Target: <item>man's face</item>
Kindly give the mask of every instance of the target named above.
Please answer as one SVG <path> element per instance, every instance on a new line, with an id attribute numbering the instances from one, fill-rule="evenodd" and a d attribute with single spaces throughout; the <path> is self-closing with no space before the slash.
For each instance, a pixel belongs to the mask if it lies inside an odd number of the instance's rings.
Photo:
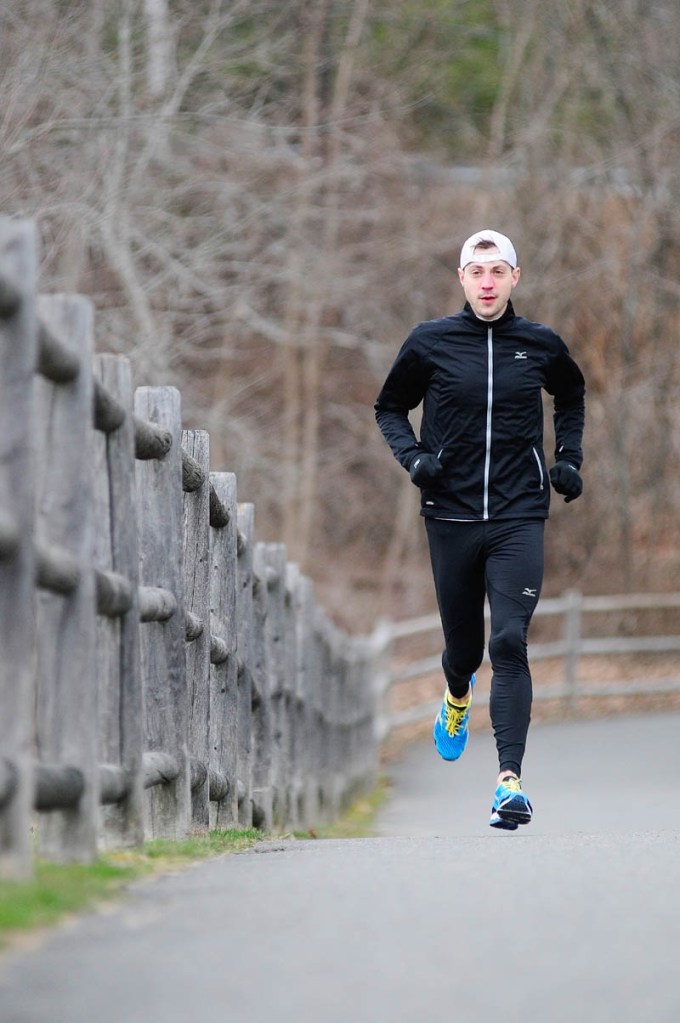
<path id="1" fill-rule="evenodd" d="M 513 269 L 501 259 L 497 249 L 481 249 L 479 254 L 486 257 L 498 254 L 499 258 L 484 262 L 469 262 L 464 269 L 457 270 L 467 300 L 476 316 L 483 320 L 492 321 L 502 316 L 507 306 L 512 291 L 519 281 L 520 268 Z"/>

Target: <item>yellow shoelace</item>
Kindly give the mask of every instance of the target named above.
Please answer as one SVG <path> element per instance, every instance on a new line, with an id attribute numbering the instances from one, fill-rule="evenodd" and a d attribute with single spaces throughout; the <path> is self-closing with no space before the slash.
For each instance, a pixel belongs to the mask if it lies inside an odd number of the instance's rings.
<path id="1" fill-rule="evenodd" d="M 458 732 L 465 716 L 469 708 L 470 700 L 464 706 L 452 705 L 447 698 L 446 703 L 446 730 L 448 735 L 454 737 Z"/>
<path id="2" fill-rule="evenodd" d="M 515 777 L 511 776 L 510 777 L 504 778 L 501 783 L 505 788 L 514 793 L 518 793 L 522 792 L 520 780 Z"/>

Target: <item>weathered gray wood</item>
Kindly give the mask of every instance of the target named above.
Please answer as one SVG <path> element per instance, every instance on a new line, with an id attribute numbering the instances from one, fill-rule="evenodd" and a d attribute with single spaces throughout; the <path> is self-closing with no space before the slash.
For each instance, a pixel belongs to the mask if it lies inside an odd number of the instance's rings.
<path id="1" fill-rule="evenodd" d="M 216 636 L 211 633 L 210 640 L 210 660 L 212 664 L 217 665 L 226 661 L 229 656 L 229 647 L 227 642 L 224 638 Z"/>
<path id="2" fill-rule="evenodd" d="M 30 825 L 33 795 L 31 739 L 34 690 L 32 655 L 34 640 L 33 590 L 34 586 L 33 507 L 34 479 L 32 451 L 34 428 L 33 379 L 37 353 L 37 314 L 35 302 L 38 239 L 35 224 L 26 220 L 0 218 L 0 275 L 4 283 L 2 308 L 0 312 L 0 408 L 3 412 L 3 425 L 0 431 L 0 505 L 10 534 L 0 562 L 0 747 L 0 755 L 10 762 L 14 780 L 10 792 L 0 809 L 0 877 L 19 878 L 28 876 L 32 866 Z"/>
<path id="3" fill-rule="evenodd" d="M 229 793 L 229 782 L 225 776 L 209 768 L 209 796 L 211 802 L 219 803 L 227 797 Z"/>
<path id="4" fill-rule="evenodd" d="M 142 762 L 143 766 L 143 785 L 146 790 L 155 786 L 165 786 L 179 778 L 180 772 L 180 765 L 176 757 L 160 751 L 153 752 L 148 751 L 143 754 Z"/>
<path id="5" fill-rule="evenodd" d="M 110 847 L 130 847 L 140 844 L 144 837 L 144 801 L 142 768 L 144 707 L 140 655 L 139 564 L 135 468 L 135 425 L 133 415 L 133 388 L 130 362 L 122 356 L 98 355 L 94 361 L 94 381 L 123 414 L 116 429 L 94 435 L 96 459 L 95 496 L 98 523 L 95 555 L 98 568 L 96 575 L 98 620 L 97 625 L 98 731 L 99 761 L 119 768 L 126 780 L 125 793 L 100 812 L 101 829 L 104 843 Z M 110 799 L 102 792 L 102 802 L 106 804 Z"/>
<path id="6" fill-rule="evenodd" d="M 105 433 L 110 433 L 119 429 L 122 425 L 128 412 L 106 388 L 95 375 L 94 390 L 93 426 L 98 430 Z"/>
<path id="7" fill-rule="evenodd" d="M 238 527 L 244 539 L 243 549 L 239 553 L 237 563 L 237 646 L 240 669 L 238 676 L 238 759 L 239 779 L 243 787 L 243 794 L 239 801 L 239 823 L 246 827 L 252 826 L 252 690 L 253 593 L 254 508 L 252 504 L 239 504 L 237 512 Z"/>
<path id="8" fill-rule="evenodd" d="M 37 538 L 35 545 L 36 575 L 36 583 L 39 587 L 59 594 L 68 595 L 75 592 L 80 582 L 81 574 L 81 565 L 79 559 L 66 549 L 48 541 L 43 538 Z"/>
<path id="9" fill-rule="evenodd" d="M 307 638 L 302 629 L 300 601 L 302 578 L 298 564 L 289 563 L 286 567 L 286 601 L 289 612 L 289 621 L 295 640 L 291 656 L 289 691 L 288 701 L 291 724 L 291 767 L 289 785 L 289 802 L 292 828 L 301 829 L 306 826 L 304 781 L 308 756 L 308 749 L 306 745 L 307 735 L 305 724 L 305 705 L 303 685 L 304 662 L 306 654 L 305 645 Z"/>
<path id="10" fill-rule="evenodd" d="M 316 791 L 313 784 L 314 752 L 313 694 L 315 665 L 314 658 L 313 608 L 314 604 L 314 588 L 310 579 L 299 573 L 296 566 L 288 565 L 288 587 L 296 606 L 297 647 L 296 694 L 296 733 L 297 739 L 294 784 L 297 801 L 297 815 L 300 827 L 310 827 L 317 819 Z"/>
<path id="11" fill-rule="evenodd" d="M 207 799 L 209 784 L 208 767 L 204 762 L 192 756 L 190 759 L 191 779 L 190 784 L 192 795 L 199 792 L 205 787 L 206 791 L 206 799 Z"/>
<path id="12" fill-rule="evenodd" d="M 345 718 L 346 724 L 348 759 L 348 768 L 345 774 L 344 805 L 350 803 L 373 778 L 373 747 L 370 724 L 371 707 L 368 698 L 370 688 L 366 683 L 366 647 L 358 640 L 345 636 L 345 658 L 347 666 L 348 678 L 348 704 Z"/>
<path id="13" fill-rule="evenodd" d="M 319 770 L 320 807 L 323 820 L 332 821 L 337 813 L 337 788 L 335 774 L 337 758 L 337 751 L 335 721 L 337 714 L 337 695 L 335 691 L 335 674 L 336 668 L 332 633 L 328 619 L 321 608 L 317 607 L 315 617 L 315 632 L 320 651 L 321 667 L 316 705 L 321 738 L 322 759 Z"/>
<path id="14" fill-rule="evenodd" d="M 3 265 L 0 269 L 0 317 L 6 319 L 12 316 L 18 311 L 22 301 L 22 293 L 19 287 L 12 283 L 5 274 L 8 268 Z M 9 272 L 12 272 L 13 268 L 9 268 Z"/>
<path id="15" fill-rule="evenodd" d="M 286 547 L 279 543 L 270 543 L 263 548 L 264 566 L 262 573 L 266 581 L 267 591 L 267 613 L 265 632 L 267 658 L 268 694 L 271 742 L 270 759 L 270 783 L 272 790 L 272 808 L 273 822 L 277 829 L 284 830 L 288 822 L 289 734 L 289 722 L 286 715 L 285 697 L 287 661 L 287 649 L 285 635 L 285 605 Z"/>
<path id="16" fill-rule="evenodd" d="M 222 502 L 211 481 L 210 486 L 210 525 L 215 528 L 219 529 L 228 525 L 229 521 L 229 508 Z"/>
<path id="17" fill-rule="evenodd" d="M 185 611 L 185 635 L 186 641 L 190 643 L 196 640 L 204 634 L 205 630 L 204 622 L 202 618 L 190 611 Z"/>
<path id="18" fill-rule="evenodd" d="M 184 560 L 184 599 L 185 613 L 201 624 L 200 632 L 194 627 L 186 651 L 187 686 L 189 695 L 189 739 L 192 756 L 205 765 L 202 783 L 192 786 L 192 825 L 194 829 L 207 831 L 209 827 L 209 783 L 207 766 L 209 762 L 210 730 L 210 630 L 204 626 L 209 620 L 210 529 L 209 436 L 206 431 L 186 430 L 182 435 L 183 468 Z M 187 465 L 193 467 L 190 490 L 186 484 Z"/>
<path id="19" fill-rule="evenodd" d="M 134 596 L 134 587 L 128 578 L 118 573 L 95 568 L 95 581 L 97 610 L 98 614 L 113 618 L 121 616 L 132 608 Z M 129 469 L 131 476 L 134 472 L 131 465 Z"/>
<path id="20" fill-rule="evenodd" d="M 182 458 L 183 476 L 183 489 L 185 493 L 191 493 L 199 489 L 205 484 L 208 479 L 209 466 L 206 466 L 199 458 L 195 458 L 183 440 Z M 186 431 L 186 435 L 194 431 Z"/>
<path id="21" fill-rule="evenodd" d="M 166 588 L 154 586 L 140 586 L 138 593 L 140 622 L 163 622 L 169 620 L 176 612 L 178 608 L 178 603 L 176 595 Z"/>
<path id="22" fill-rule="evenodd" d="M 0 559 L 7 557 L 15 552 L 19 539 L 19 529 L 17 524 L 9 514 L 0 509 Z"/>
<path id="23" fill-rule="evenodd" d="M 0 504 L 8 532 L 0 569 L 0 755 L 10 763 L 13 782 L 0 809 L 0 878 L 27 878 L 32 870 L 31 839 L 31 817 L 33 800 L 32 753 L 34 682 L 32 659 L 35 631 L 33 596 L 35 571 L 33 535 L 33 484 L 32 446 L 35 428 L 33 380 L 38 344 L 38 324 L 35 298 L 38 269 L 38 237 L 35 224 L 27 220 L 12 220 L 0 217 L 0 276 L 4 282 L 2 308 L 0 312 L 0 407 L 3 413 L 0 435 Z"/>
<path id="24" fill-rule="evenodd" d="M 31 803 L 45 811 L 40 830 L 41 848 L 54 858 L 92 858 L 92 802 L 102 844 L 137 844 L 145 833 L 181 837 L 189 830 L 191 792 L 199 826 L 256 823 L 268 829 L 274 819 L 274 792 L 281 826 L 311 825 L 315 804 L 330 818 L 371 771 L 373 724 L 364 693 L 368 654 L 315 611 L 311 586 L 286 560 L 283 545 L 275 545 L 271 565 L 263 545 L 253 574 L 254 511 L 251 505 L 236 506 L 236 481 L 231 474 L 208 474 L 208 460 L 192 449 L 193 432 L 182 449 L 179 395 L 171 389 L 141 389 L 133 407 L 128 363 L 113 356 L 100 357 L 91 375 L 91 311 L 81 300 L 61 297 L 31 307 L 36 267 L 22 265 L 21 223 L 0 221 L 0 409 L 19 409 L 0 436 L 0 611 L 0 650 L 12 649 L 5 636 L 25 637 L 23 667 L 31 663 L 31 608 L 22 607 L 16 565 L 30 565 L 22 593 L 40 607 L 36 736 L 40 761 L 33 783 L 28 750 L 32 727 L 16 696 L 22 665 L 0 675 L 0 873 L 27 870 Z M 31 500 L 18 507 L 14 497 L 31 493 L 31 466 L 25 456 L 15 479 L 17 449 L 29 456 L 32 437 L 36 439 L 38 527 L 30 537 Z M 36 366 L 42 427 L 32 429 L 30 394 Z M 7 356 L 5 340 L 18 336 L 31 360 Z M 200 607 L 197 567 L 204 564 L 209 577 Z M 201 647 L 200 670 L 187 681 L 186 666 Z M 84 359 L 81 335 L 86 319 L 89 351 Z M 98 728 L 92 722 L 92 700 L 99 701 Z M 144 532 L 137 543 L 138 512 Z M 33 323 L 29 336 L 16 328 Z M 15 828 L 16 807 L 24 807 Z"/>
<path id="25" fill-rule="evenodd" d="M 323 724 L 320 712 L 321 681 L 323 674 L 323 651 L 316 629 L 316 609 L 313 586 L 310 580 L 303 576 L 299 608 L 301 639 L 303 660 L 300 669 L 304 677 L 303 685 L 305 702 L 306 768 L 307 773 L 305 785 L 305 820 L 308 826 L 319 823 L 323 820 L 321 781 L 325 754 Z"/>
<path id="26" fill-rule="evenodd" d="M 8 760 L 3 757 L 0 761 L 0 809 L 7 805 L 14 796 L 17 789 L 17 773 L 13 764 Z"/>
<path id="27" fill-rule="evenodd" d="M 214 828 L 233 828 L 238 822 L 237 782 L 238 766 L 237 716 L 238 712 L 237 667 L 236 583 L 237 569 L 237 505 L 236 476 L 231 473 L 210 473 L 210 482 L 220 506 L 226 511 L 224 526 L 210 528 L 210 634 L 220 637 L 226 649 L 220 652 L 227 654 L 218 661 L 212 660 L 210 671 L 210 772 L 227 780 L 228 788 L 217 802 L 210 801 L 210 825 Z"/>
<path id="28" fill-rule="evenodd" d="M 68 383 L 74 381 L 81 371 L 89 372 L 89 367 L 85 367 L 81 362 L 79 351 L 70 344 L 70 339 L 60 336 L 54 332 L 53 324 L 48 320 L 46 315 L 42 315 L 39 308 L 38 343 L 38 363 L 37 368 L 40 374 L 55 383 Z"/>
<path id="29" fill-rule="evenodd" d="M 140 584 L 168 590 L 177 599 L 177 611 L 165 622 L 146 622 L 140 631 L 142 675 L 146 700 L 145 749 L 152 752 L 164 752 L 176 759 L 179 770 L 177 777 L 166 785 L 153 787 L 147 794 L 148 815 L 146 829 L 148 836 L 182 840 L 189 833 L 191 809 L 190 773 L 188 746 L 189 712 L 185 660 L 185 626 L 183 604 L 183 539 L 181 425 L 180 394 L 175 388 L 143 388 L 136 389 L 134 403 L 136 419 L 152 424 L 156 430 L 166 432 L 172 439 L 172 445 L 163 458 L 138 460 L 136 464 L 138 523 L 140 554 Z"/>
<path id="30" fill-rule="evenodd" d="M 253 824 L 267 833 L 272 830 L 273 821 L 272 760 L 272 709 L 270 691 L 271 654 L 269 648 L 269 595 L 267 554 L 268 544 L 256 543 L 254 548 L 253 565 L 254 576 L 253 599 L 253 627 L 252 663 L 253 697 L 252 701 L 253 721 L 253 771 Z"/>
<path id="31" fill-rule="evenodd" d="M 37 746 L 39 761 L 79 770 L 83 778 L 83 790 L 76 804 L 64 810 L 54 810 L 40 820 L 39 843 L 42 854 L 54 860 L 87 862 L 96 859 L 99 800 L 96 742 L 97 717 L 95 651 L 95 622 L 93 461 L 91 415 L 93 396 L 92 358 L 93 344 L 93 306 L 87 299 L 76 296 L 41 296 L 38 303 L 39 319 L 49 325 L 50 336 L 79 358 L 79 371 L 73 375 L 63 373 L 58 384 L 37 375 L 35 383 L 40 426 L 37 435 L 37 471 L 36 482 L 38 517 L 35 530 L 44 550 L 53 545 L 72 557 L 80 570 L 77 586 L 69 593 L 37 592 Z"/>
<path id="32" fill-rule="evenodd" d="M 99 778 L 100 800 L 105 808 L 111 804 L 120 804 L 129 796 L 131 785 L 131 780 L 124 768 L 119 765 L 109 764 L 99 764 Z"/>
<path id="33" fill-rule="evenodd" d="M 296 708 L 296 690 L 298 663 L 297 609 L 290 587 L 289 567 L 286 563 L 283 568 L 281 583 L 284 595 L 283 614 L 284 661 L 283 676 L 283 714 L 285 721 L 283 736 L 285 743 L 285 798 L 287 829 L 296 829 L 299 825 L 297 813 L 296 770 L 296 762 L 299 741 Z"/>
<path id="34" fill-rule="evenodd" d="M 173 436 L 172 432 L 155 423 L 136 416 L 134 421 L 135 425 L 135 450 L 136 458 L 140 460 L 150 460 L 161 459 L 166 455 L 173 445 Z"/>
<path id="35" fill-rule="evenodd" d="M 75 810 L 83 796 L 85 792 L 86 782 L 83 772 L 76 766 L 65 764 L 56 765 L 45 763 L 38 763 L 35 769 L 35 784 L 34 809 L 40 811 Z"/>

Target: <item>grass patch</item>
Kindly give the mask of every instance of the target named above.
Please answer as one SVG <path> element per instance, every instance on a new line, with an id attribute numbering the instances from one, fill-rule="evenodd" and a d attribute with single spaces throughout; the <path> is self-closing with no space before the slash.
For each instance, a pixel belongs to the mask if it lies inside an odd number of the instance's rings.
<path id="1" fill-rule="evenodd" d="M 231 852 L 243 851 L 263 838 L 263 833 L 255 829 L 231 829 L 219 831 L 212 831 L 205 835 L 196 836 L 177 842 L 159 839 L 146 843 L 143 852 L 150 861 L 160 861 L 169 864 L 195 860 Z"/>
<path id="2" fill-rule="evenodd" d="M 247 849 L 263 837 L 261 832 L 253 829 L 215 831 L 178 842 L 156 840 L 146 843 L 141 849 L 109 852 L 92 865 L 56 864 L 37 859 L 32 880 L 17 882 L 0 880 L 0 949 L 16 933 L 56 924 L 67 915 L 119 896 L 130 883 L 145 876 L 175 870 L 201 859 Z"/>
<path id="3" fill-rule="evenodd" d="M 68 864 L 62 865 L 36 859 L 32 880 L 24 882 L 0 881 L 0 949 L 16 934 L 56 924 L 68 915 L 119 897 L 130 883 L 143 877 L 170 872 L 207 858 L 246 850 L 267 836 L 255 829 L 229 829 L 190 837 L 179 842 L 157 839 L 146 843 L 138 849 L 107 852 L 93 865 Z M 296 838 L 348 838 L 367 837 L 371 835 L 376 813 L 387 797 L 389 784 L 386 778 L 380 778 L 372 792 L 355 800 L 334 824 L 295 833 Z"/>
<path id="4" fill-rule="evenodd" d="M 0 943 L 7 932 L 39 927 L 55 923 L 66 914 L 82 909 L 93 901 L 110 897 L 120 890 L 124 884 L 138 876 L 140 872 L 134 868 L 117 866 L 106 860 L 102 860 L 92 865 L 57 865 L 40 861 L 35 866 L 34 877 L 28 882 L 12 882 L 0 881 Z"/>

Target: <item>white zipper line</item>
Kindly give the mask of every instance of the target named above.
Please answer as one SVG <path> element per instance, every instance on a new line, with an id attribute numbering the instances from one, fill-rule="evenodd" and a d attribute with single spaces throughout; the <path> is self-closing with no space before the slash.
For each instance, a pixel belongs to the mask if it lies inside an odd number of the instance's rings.
<path id="1" fill-rule="evenodd" d="M 541 492 L 544 488 L 544 477 L 543 470 L 539 454 L 535 446 L 532 449 L 538 468 L 540 485 Z"/>
<path id="2" fill-rule="evenodd" d="M 491 448 L 492 418 L 493 394 L 493 358 L 492 335 L 492 328 L 489 326 L 487 337 L 488 368 L 487 383 L 487 411 L 486 434 L 486 449 L 484 473 L 484 496 L 483 519 L 487 520 L 489 517 L 489 483 Z"/>

